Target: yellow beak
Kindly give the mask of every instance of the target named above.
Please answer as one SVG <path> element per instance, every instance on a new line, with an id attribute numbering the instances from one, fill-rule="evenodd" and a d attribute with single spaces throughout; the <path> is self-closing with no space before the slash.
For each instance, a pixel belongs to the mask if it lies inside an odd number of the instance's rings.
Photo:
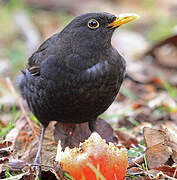
<path id="1" fill-rule="evenodd" d="M 118 16 L 116 18 L 112 23 L 108 24 L 108 26 L 106 27 L 115 28 L 121 25 L 125 24 L 134 20 L 140 17 L 138 16 L 140 15 L 135 14 L 131 14 L 127 13 L 129 14 L 121 14 Z"/>

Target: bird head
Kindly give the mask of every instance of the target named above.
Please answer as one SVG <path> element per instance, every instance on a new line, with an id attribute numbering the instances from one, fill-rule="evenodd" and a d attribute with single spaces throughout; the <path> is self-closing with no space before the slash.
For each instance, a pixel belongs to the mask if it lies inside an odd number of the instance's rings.
<path id="1" fill-rule="evenodd" d="M 79 16 L 74 19 L 66 26 L 62 32 L 64 37 L 68 39 L 70 44 L 71 44 L 73 52 L 80 53 L 85 52 L 83 53 L 87 56 L 89 55 L 84 51 L 87 50 L 93 53 L 93 50 L 99 50 L 103 51 L 103 49 L 108 48 L 111 46 L 111 38 L 114 31 L 116 29 L 120 26 L 134 20 L 134 19 L 138 18 L 138 15 L 134 14 L 121 14 L 117 16 L 109 13 L 102 12 L 98 13 L 87 13 Z"/>

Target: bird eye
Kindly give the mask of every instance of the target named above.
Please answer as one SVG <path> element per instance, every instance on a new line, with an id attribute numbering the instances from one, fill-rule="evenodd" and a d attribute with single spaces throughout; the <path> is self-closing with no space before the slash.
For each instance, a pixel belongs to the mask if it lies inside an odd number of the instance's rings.
<path id="1" fill-rule="evenodd" d="M 93 19 L 92 19 L 88 21 L 88 27 L 91 29 L 95 29 L 99 27 L 99 22 L 97 20 Z"/>

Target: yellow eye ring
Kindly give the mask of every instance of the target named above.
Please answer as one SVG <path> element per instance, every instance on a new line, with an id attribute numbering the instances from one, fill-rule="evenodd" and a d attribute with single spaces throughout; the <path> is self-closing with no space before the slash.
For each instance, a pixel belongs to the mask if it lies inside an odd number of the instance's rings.
<path id="1" fill-rule="evenodd" d="M 88 27 L 91 29 L 95 29 L 99 27 L 99 22 L 97 20 L 93 19 L 92 19 L 88 21 Z"/>

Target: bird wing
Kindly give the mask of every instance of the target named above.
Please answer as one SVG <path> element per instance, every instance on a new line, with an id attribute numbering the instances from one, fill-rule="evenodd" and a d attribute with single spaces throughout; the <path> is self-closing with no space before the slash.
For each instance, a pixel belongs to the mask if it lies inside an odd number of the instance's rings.
<path id="1" fill-rule="evenodd" d="M 124 77 L 125 69 L 125 62 L 123 58 L 110 62 L 110 60 L 106 60 L 98 63 L 87 69 L 81 72 L 81 80 L 86 83 L 89 84 L 99 86 L 105 85 L 112 82 L 114 85 L 114 81 L 122 81 Z"/>
<path id="2" fill-rule="evenodd" d="M 28 60 L 28 62 L 26 68 L 32 75 L 39 75 L 40 73 L 40 67 L 41 63 L 47 59 L 51 54 L 55 54 L 56 48 L 56 43 L 58 43 L 58 41 L 56 41 L 57 37 L 59 34 L 60 33 L 57 33 L 55 34 L 41 44 L 37 51 L 33 53 L 31 57 Z"/>
<path id="3" fill-rule="evenodd" d="M 86 84 L 86 87 L 93 84 L 100 85 L 107 80 L 109 81 L 116 76 L 122 77 L 125 70 L 125 62 L 123 58 L 119 55 L 114 57 L 114 59 L 110 59 L 97 61 L 93 58 L 91 59 L 80 56 L 79 54 L 71 53 L 64 57 L 62 57 L 62 53 L 58 51 L 56 45 L 54 41 L 56 35 L 54 35 L 43 43 L 35 53 L 30 57 L 28 61 L 28 65 L 27 69 L 33 76 L 40 75 L 46 79 L 58 83 L 60 88 L 66 87 L 67 88 L 77 88 L 81 87 L 82 83 Z M 95 81 L 99 81 L 96 84 Z"/>

